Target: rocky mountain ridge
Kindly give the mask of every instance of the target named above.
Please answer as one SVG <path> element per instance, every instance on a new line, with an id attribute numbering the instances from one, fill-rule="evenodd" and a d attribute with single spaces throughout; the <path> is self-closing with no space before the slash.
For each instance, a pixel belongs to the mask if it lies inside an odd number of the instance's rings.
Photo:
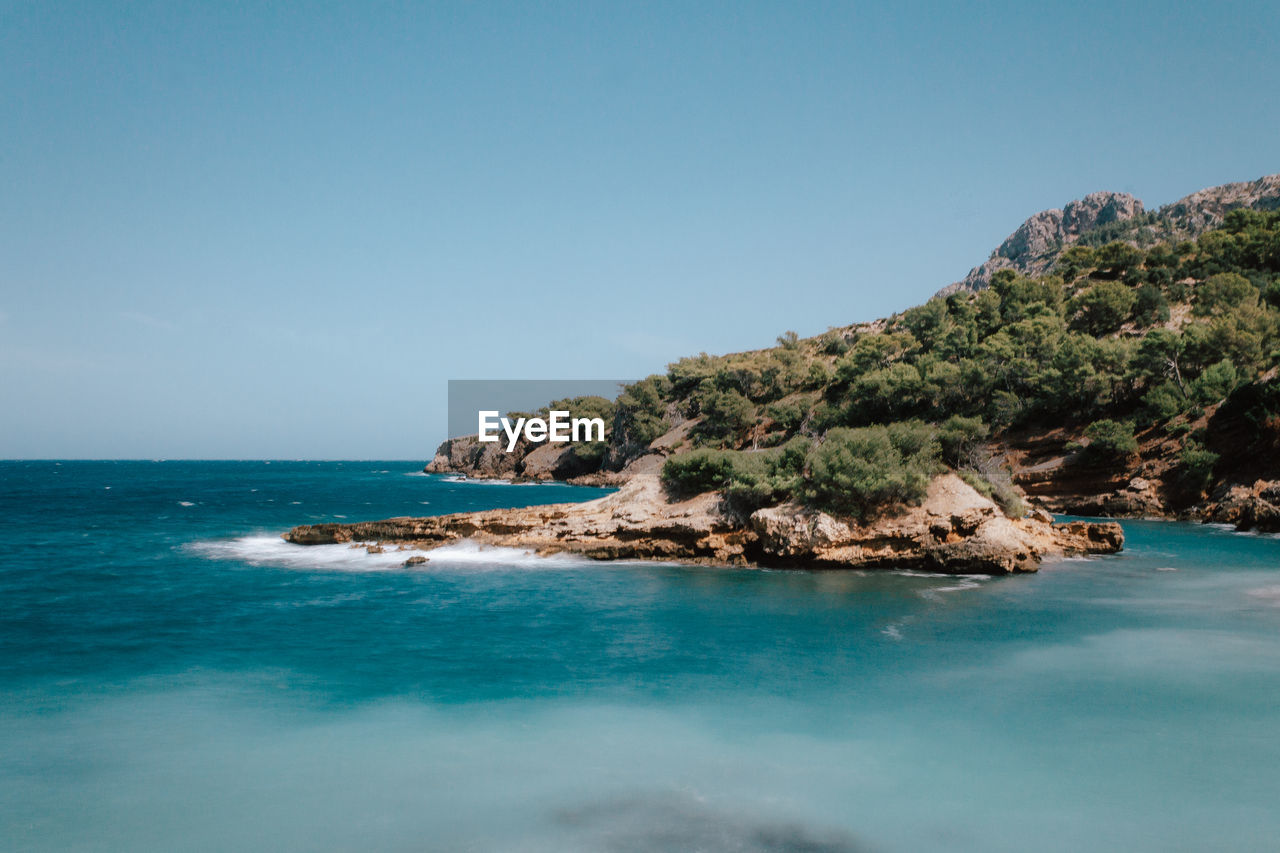
<path id="1" fill-rule="evenodd" d="M 986 288 L 996 272 L 1007 268 L 1032 277 L 1049 272 L 1063 251 L 1072 245 L 1092 239 L 1098 242 L 1114 239 L 1140 246 L 1147 246 L 1159 242 L 1191 239 L 1220 225 L 1228 212 L 1238 208 L 1272 210 L 1280 208 L 1280 174 L 1273 174 L 1248 182 L 1230 183 L 1200 190 L 1152 212 L 1147 212 L 1141 201 L 1128 193 L 1096 192 L 1056 209 L 1041 211 L 1026 220 L 980 265 L 971 270 L 965 278 L 940 290 L 938 295 L 945 296 L 958 291 L 977 291 Z"/>

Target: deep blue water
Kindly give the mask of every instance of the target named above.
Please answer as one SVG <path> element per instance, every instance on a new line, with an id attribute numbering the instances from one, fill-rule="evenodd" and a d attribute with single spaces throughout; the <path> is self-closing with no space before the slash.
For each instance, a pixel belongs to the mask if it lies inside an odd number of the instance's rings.
<path id="1" fill-rule="evenodd" d="M 415 463 L 0 462 L 0 850 L 880 850 L 885 851 L 1276 850 L 1280 817 L 1280 540 L 1194 525 L 1126 522 L 1129 546 L 1121 556 L 1058 562 L 1027 578 L 952 578 L 897 573 L 777 572 L 589 562 L 453 546 L 414 570 L 400 567 L 406 554 L 289 546 L 277 537 L 292 524 L 592 499 L 599 489 L 459 483 L 416 474 Z"/>

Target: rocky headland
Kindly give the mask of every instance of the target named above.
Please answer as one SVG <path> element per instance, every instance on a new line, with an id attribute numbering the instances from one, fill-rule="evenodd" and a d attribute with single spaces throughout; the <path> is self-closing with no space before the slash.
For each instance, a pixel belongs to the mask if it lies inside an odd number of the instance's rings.
<path id="1" fill-rule="evenodd" d="M 1043 559 L 1082 554 L 1117 552 L 1123 545 L 1123 532 L 1117 523 L 1074 522 L 1055 525 L 1045 512 L 1014 520 L 1006 517 L 996 505 L 952 473 L 934 478 L 923 503 L 861 523 L 790 503 L 759 509 L 745 517 L 730 510 L 718 493 L 708 493 L 681 500 L 669 495 L 653 472 L 633 476 L 618 492 L 589 502 L 346 524 L 331 523 L 296 527 L 283 535 L 287 541 L 303 545 L 368 542 L 386 546 L 404 545 L 427 549 L 466 539 L 486 545 L 524 548 L 544 555 L 569 552 L 600 560 L 643 559 L 720 565 L 868 569 L 916 569 L 948 573 L 1001 574 L 1036 571 Z"/>
<path id="2" fill-rule="evenodd" d="M 1032 572 L 1045 558 L 1120 550 L 1124 535 L 1115 523 L 1054 524 L 1051 514 L 1184 519 L 1231 524 L 1243 530 L 1280 531 L 1280 174 L 1206 189 L 1151 212 L 1125 193 L 1098 193 L 1028 218 L 980 267 L 927 303 L 879 320 L 836 327 L 807 339 L 785 332 L 774 347 L 719 356 L 700 353 L 624 388 L 616 400 L 574 398 L 608 423 L 604 445 L 517 443 L 512 450 L 465 436 L 446 440 L 426 468 L 427 473 L 621 487 L 616 494 L 592 502 L 426 518 L 298 527 L 284 537 L 296 543 L 381 543 L 428 548 L 464 539 L 549 553 L 567 550 L 597 559 L 654 559 L 737 565 L 923 569 L 944 572 Z"/>

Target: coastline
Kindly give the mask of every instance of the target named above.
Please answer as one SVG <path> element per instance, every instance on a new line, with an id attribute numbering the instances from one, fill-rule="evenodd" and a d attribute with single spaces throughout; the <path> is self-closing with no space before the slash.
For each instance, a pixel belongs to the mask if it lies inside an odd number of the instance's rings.
<path id="1" fill-rule="evenodd" d="M 422 551 L 467 539 L 485 545 L 526 548 L 543 555 L 568 552 L 599 560 L 640 559 L 686 562 L 706 565 L 844 569 L 918 569 L 954 574 L 1007 574 L 1036 571 L 1043 560 L 1066 556 L 1117 552 L 1123 548 L 1124 534 L 1118 523 L 1079 521 L 1055 524 L 1045 512 L 1020 519 L 1008 519 L 997 506 L 954 474 L 944 474 L 933 480 L 923 503 L 859 523 L 789 503 L 758 510 L 745 517 L 733 513 L 715 492 L 677 501 L 666 494 L 656 474 L 640 474 L 613 494 L 587 502 L 353 523 L 327 523 L 296 526 L 282 536 L 287 542 L 302 545 L 372 542 L 374 547 L 412 546 Z"/>

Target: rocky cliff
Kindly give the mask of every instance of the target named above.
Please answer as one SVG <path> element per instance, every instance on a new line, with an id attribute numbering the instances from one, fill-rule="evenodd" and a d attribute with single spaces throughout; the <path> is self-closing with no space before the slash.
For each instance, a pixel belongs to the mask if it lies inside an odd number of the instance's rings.
<path id="1" fill-rule="evenodd" d="M 963 290 L 976 291 L 988 286 L 993 275 L 1001 269 L 1012 269 L 1028 276 L 1035 276 L 1050 271 L 1063 250 L 1083 240 L 1118 239 L 1138 245 L 1150 245 L 1156 242 L 1190 239 L 1221 224 L 1228 211 L 1244 207 L 1263 210 L 1280 209 L 1280 173 L 1249 182 L 1231 183 L 1198 191 L 1151 213 L 1146 212 L 1141 201 L 1127 193 L 1095 192 L 1060 208 L 1043 211 L 1027 219 L 995 250 L 987 261 L 971 270 L 965 278 L 939 291 L 940 296 Z M 1127 222 L 1128 228 L 1116 227 Z"/>
<path id="2" fill-rule="evenodd" d="M 943 572 L 999 574 L 1036 571 L 1043 559 L 1075 554 L 1116 552 L 1123 547 L 1123 533 L 1116 523 L 1053 524 L 1046 514 L 1015 520 L 1005 517 L 996 506 L 954 474 L 936 477 L 923 504 L 864 524 L 788 504 L 759 510 L 744 518 L 729 511 L 718 494 L 708 493 L 684 500 L 671 499 L 654 473 L 636 474 L 619 492 L 590 502 L 458 514 L 429 518 L 400 518 L 371 522 L 298 526 L 284 535 L 285 540 L 303 545 L 355 542 L 432 547 L 466 539 L 489 545 L 527 548 L 542 554 L 573 552 L 595 559 L 650 559 L 728 565 L 796 566 L 853 569 L 920 569 Z"/>

